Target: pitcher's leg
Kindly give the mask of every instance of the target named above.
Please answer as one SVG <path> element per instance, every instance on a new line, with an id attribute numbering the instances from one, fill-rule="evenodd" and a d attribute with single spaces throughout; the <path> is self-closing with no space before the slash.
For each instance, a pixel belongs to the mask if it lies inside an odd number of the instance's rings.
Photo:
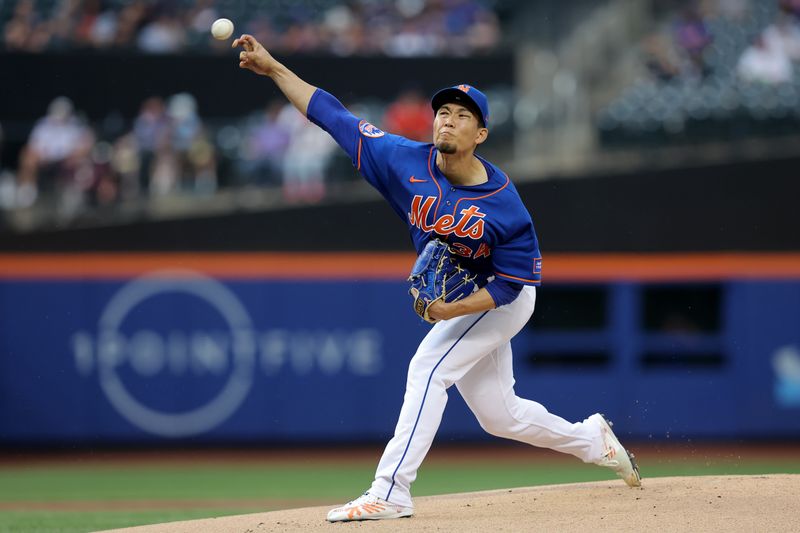
<path id="1" fill-rule="evenodd" d="M 515 393 L 510 342 L 506 343 L 472 367 L 456 384 L 460 393 L 484 429 L 491 434 L 571 454 L 586 462 L 593 463 L 600 459 L 603 453 L 601 429 L 593 420 L 571 423 L 551 413 L 542 404 L 518 397 Z"/>
<path id="2" fill-rule="evenodd" d="M 535 289 L 527 286 L 512 304 L 477 315 L 469 315 L 437 323 L 421 344 L 410 365 L 404 403 L 394 436 L 388 444 L 377 469 L 375 479 L 369 492 L 396 504 L 411 506 L 410 486 L 416 477 L 416 472 L 430 447 L 439 425 L 447 399 L 446 389 L 459 380 L 479 361 L 512 338 L 526 323 L 533 311 L 535 299 Z"/>
<path id="3" fill-rule="evenodd" d="M 420 345 L 409 366 L 404 402 L 393 437 L 387 445 L 376 471 L 376 477 L 368 493 L 400 505 L 411 506 L 410 485 L 415 480 L 417 471 L 432 443 L 439 426 L 447 400 L 446 389 L 466 372 L 482 355 L 491 350 L 490 346 L 483 350 L 479 349 L 486 338 L 486 313 L 461 317 L 436 324 Z"/>
<path id="4" fill-rule="evenodd" d="M 388 501 L 406 506 L 412 506 L 410 491 L 410 485 L 415 480 L 417 468 L 428 451 L 439 426 L 447 400 L 447 393 L 443 383 L 431 377 L 434 368 L 420 360 L 410 364 L 405 396 L 393 437 L 386 446 L 377 468 L 375 478 L 369 492 Z M 429 379 L 423 376 L 427 372 Z"/>

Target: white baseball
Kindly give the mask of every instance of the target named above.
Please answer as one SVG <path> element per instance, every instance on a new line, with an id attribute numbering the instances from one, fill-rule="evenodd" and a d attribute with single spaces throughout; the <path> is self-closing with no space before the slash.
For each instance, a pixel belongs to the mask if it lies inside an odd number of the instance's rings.
<path id="1" fill-rule="evenodd" d="M 232 34 L 234 30 L 234 26 L 231 20 L 224 18 L 220 18 L 213 23 L 211 27 L 211 32 L 214 38 L 220 40 L 224 40 L 229 38 Z"/>

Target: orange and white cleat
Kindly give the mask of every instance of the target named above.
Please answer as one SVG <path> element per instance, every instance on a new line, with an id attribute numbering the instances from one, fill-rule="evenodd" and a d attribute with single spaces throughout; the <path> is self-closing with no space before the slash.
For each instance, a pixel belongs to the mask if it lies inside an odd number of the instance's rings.
<path id="1" fill-rule="evenodd" d="M 340 507 L 331 510 L 327 516 L 327 521 L 334 522 L 391 519 L 409 517 L 413 515 L 413 508 L 393 504 L 376 496 L 372 495 L 367 492 L 358 498 Z"/>
<path id="2" fill-rule="evenodd" d="M 606 419 L 604 415 L 597 413 L 588 417 L 600 426 L 604 449 L 603 457 L 596 464 L 610 468 L 616 472 L 618 476 L 624 480 L 626 484 L 632 487 L 637 487 L 641 486 L 641 477 L 633 454 L 624 448 L 611 429 L 612 423 Z"/>

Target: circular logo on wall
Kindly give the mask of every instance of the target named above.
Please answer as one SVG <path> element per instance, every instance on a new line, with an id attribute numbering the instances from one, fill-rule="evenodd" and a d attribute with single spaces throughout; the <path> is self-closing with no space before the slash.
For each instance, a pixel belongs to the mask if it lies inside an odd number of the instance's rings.
<path id="1" fill-rule="evenodd" d="M 197 272 L 184 270 L 165 270 L 151 273 L 131 281 L 115 293 L 100 316 L 98 342 L 98 372 L 101 388 L 114 408 L 128 421 L 147 432 L 166 437 L 182 437 L 206 432 L 229 418 L 241 405 L 252 386 L 256 351 L 252 321 L 243 305 L 232 292 L 216 280 Z M 199 393 L 196 386 L 184 387 L 186 380 L 176 378 L 192 375 L 196 384 L 199 378 L 207 385 Z M 181 331 L 176 324 L 183 324 L 187 330 L 201 323 L 198 331 Z M 159 376 L 170 375 L 157 387 Z M 159 401 L 165 405 L 154 406 Z"/>

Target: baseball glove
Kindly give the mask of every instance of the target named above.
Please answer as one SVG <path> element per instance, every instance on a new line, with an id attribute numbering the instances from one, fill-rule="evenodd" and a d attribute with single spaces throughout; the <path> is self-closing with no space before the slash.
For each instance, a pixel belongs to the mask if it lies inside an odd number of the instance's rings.
<path id="1" fill-rule="evenodd" d="M 429 241 L 417 259 L 414 265 L 408 280 L 412 284 L 408 292 L 413 298 L 413 309 L 421 318 L 430 323 L 438 322 L 428 316 L 428 309 L 435 302 L 441 299 L 449 303 L 466 297 L 478 288 L 473 274 L 459 265 L 452 257 L 448 245 L 440 240 L 434 239 Z"/>

